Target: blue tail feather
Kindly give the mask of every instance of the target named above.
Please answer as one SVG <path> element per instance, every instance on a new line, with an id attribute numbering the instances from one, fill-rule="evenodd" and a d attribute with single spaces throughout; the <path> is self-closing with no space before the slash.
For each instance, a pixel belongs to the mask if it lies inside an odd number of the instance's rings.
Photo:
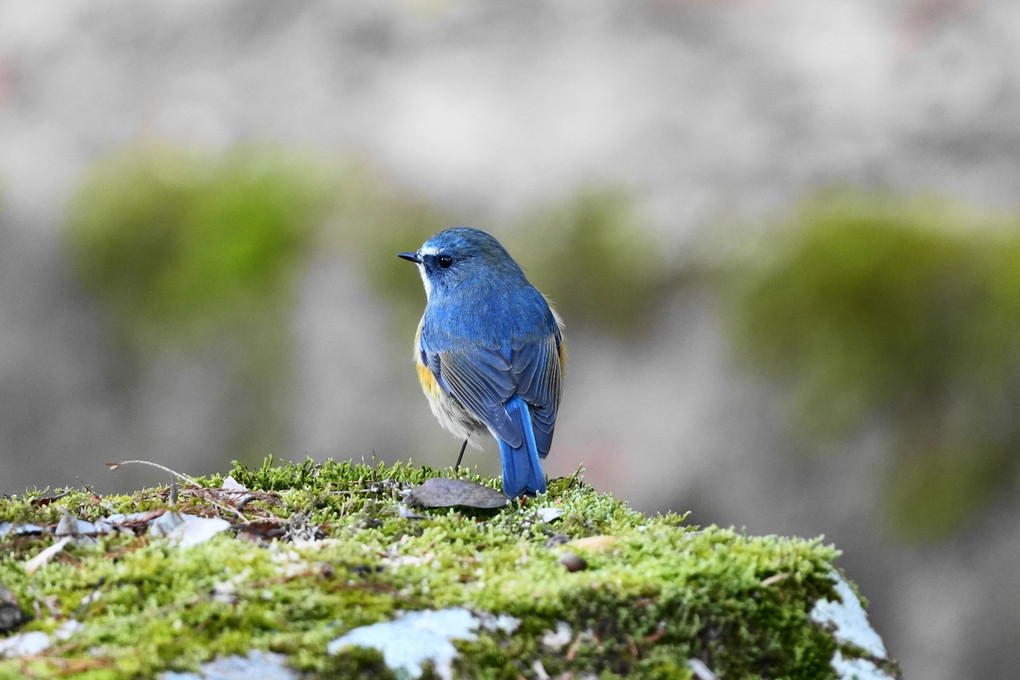
<path id="1" fill-rule="evenodd" d="M 514 448 L 497 437 L 502 462 L 503 484 L 504 493 L 508 496 L 515 497 L 525 494 L 533 495 L 546 492 L 545 476 L 540 464 L 529 407 L 520 397 L 515 395 L 507 404 L 506 410 L 511 419 L 518 425 L 524 436 L 520 447 Z"/>

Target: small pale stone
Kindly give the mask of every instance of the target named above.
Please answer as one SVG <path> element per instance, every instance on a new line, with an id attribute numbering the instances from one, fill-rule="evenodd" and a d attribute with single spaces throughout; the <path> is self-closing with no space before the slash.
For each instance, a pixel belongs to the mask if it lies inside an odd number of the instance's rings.
<path id="1" fill-rule="evenodd" d="M 568 551 L 563 553 L 557 561 L 566 568 L 568 572 L 575 572 L 587 569 L 587 562 L 576 554 Z"/>
<path id="2" fill-rule="evenodd" d="M 555 631 L 551 630 L 545 632 L 540 640 L 544 646 L 553 650 L 559 650 L 569 644 L 573 638 L 573 632 L 570 626 L 566 622 L 561 621 L 557 622 Z"/>
<path id="3" fill-rule="evenodd" d="M 591 552 L 604 552 L 614 547 L 618 540 L 617 536 L 605 535 L 598 535 L 571 540 L 568 544 L 569 546 L 584 550 Z"/>
<path id="4" fill-rule="evenodd" d="M 550 522 L 561 517 L 564 513 L 564 510 L 560 508 L 544 507 L 537 510 L 538 517 L 544 522 Z"/>

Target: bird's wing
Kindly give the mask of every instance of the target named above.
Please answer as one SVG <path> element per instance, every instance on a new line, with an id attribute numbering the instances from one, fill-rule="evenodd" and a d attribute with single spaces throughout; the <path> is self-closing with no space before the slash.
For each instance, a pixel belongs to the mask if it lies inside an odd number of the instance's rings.
<path id="1" fill-rule="evenodd" d="M 523 434 L 506 412 L 505 405 L 515 391 L 510 361 L 498 350 L 480 349 L 432 352 L 423 346 L 426 362 L 441 387 L 481 420 L 499 436 L 517 448 L 521 445 Z"/>
<path id="2" fill-rule="evenodd" d="M 558 331 L 555 335 L 514 349 L 511 356 L 511 364 L 516 375 L 517 386 L 516 391 L 530 407 L 537 451 L 540 457 L 545 458 L 550 448 L 561 389 L 561 340 Z"/>
<path id="3" fill-rule="evenodd" d="M 426 338 L 421 338 L 422 361 L 432 372 L 440 386 L 480 419 L 502 439 L 515 448 L 520 446 L 524 436 L 518 423 L 507 414 L 506 403 L 516 393 L 530 406 L 538 451 L 543 456 L 548 452 L 560 392 L 559 335 L 523 344 L 520 348 L 479 348 L 430 351 Z"/>

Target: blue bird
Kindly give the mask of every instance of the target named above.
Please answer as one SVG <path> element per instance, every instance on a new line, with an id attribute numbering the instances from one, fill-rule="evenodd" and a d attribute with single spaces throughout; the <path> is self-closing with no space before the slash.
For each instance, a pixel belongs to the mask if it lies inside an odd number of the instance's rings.
<path id="1" fill-rule="evenodd" d="M 546 481 L 540 462 L 550 451 L 559 402 L 565 362 L 562 322 L 542 294 L 529 283 L 520 267 L 494 237 L 478 229 L 456 227 L 431 236 L 416 252 L 397 253 L 399 257 L 416 263 L 426 292 L 426 306 L 416 334 L 413 353 L 419 379 L 432 411 L 443 427 L 464 441 L 460 455 L 469 441 L 478 449 L 477 437 L 487 430 L 496 438 L 501 456 L 503 491 L 509 497 L 546 492 Z"/>

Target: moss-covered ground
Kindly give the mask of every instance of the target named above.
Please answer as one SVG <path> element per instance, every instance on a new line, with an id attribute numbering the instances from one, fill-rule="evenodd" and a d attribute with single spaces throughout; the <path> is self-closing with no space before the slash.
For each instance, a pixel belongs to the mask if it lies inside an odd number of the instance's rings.
<path id="1" fill-rule="evenodd" d="M 138 528 L 74 542 L 30 576 L 25 563 L 57 539 L 50 533 L 0 537 L 0 583 L 32 619 L 17 631 L 51 631 L 70 618 L 84 625 L 77 633 L 37 655 L 0 660 L 0 678 L 46 677 L 117 678 L 153 677 L 165 669 L 187 670 L 218 656 L 265 648 L 286 655 L 290 665 L 312 677 L 394 677 L 378 652 L 352 650 L 330 657 L 326 643 L 359 626 L 396 618 L 401 612 L 457 606 L 521 619 L 513 633 L 481 631 L 476 640 L 455 642 L 462 655 L 454 667 L 458 678 L 536 678 L 536 661 L 551 677 L 569 672 L 579 677 L 693 678 L 688 659 L 698 658 L 722 678 L 832 678 L 833 638 L 808 618 L 816 599 L 830 595 L 836 550 L 816 540 L 751 535 L 716 527 L 698 528 L 679 515 L 645 516 L 585 484 L 579 475 L 550 481 L 548 493 L 494 510 L 404 508 L 404 491 L 434 476 L 454 476 L 498 487 L 499 480 L 480 479 L 463 470 L 311 461 L 249 469 L 237 463 L 228 474 L 250 491 L 238 513 L 230 510 L 240 499 L 219 490 L 226 475 L 208 477 L 181 489 L 174 506 L 179 512 L 227 519 L 233 528 L 195 547 L 183 548 Z M 169 507 L 169 491 L 165 487 L 123 496 L 98 497 L 86 491 L 34 492 L 0 499 L 0 521 L 55 527 L 65 513 L 86 520 Z M 559 559 L 568 550 L 582 559 L 584 567 L 570 572 Z M 611 538 L 569 543 L 593 535 Z M 550 632 L 569 630 L 558 642 Z"/>

